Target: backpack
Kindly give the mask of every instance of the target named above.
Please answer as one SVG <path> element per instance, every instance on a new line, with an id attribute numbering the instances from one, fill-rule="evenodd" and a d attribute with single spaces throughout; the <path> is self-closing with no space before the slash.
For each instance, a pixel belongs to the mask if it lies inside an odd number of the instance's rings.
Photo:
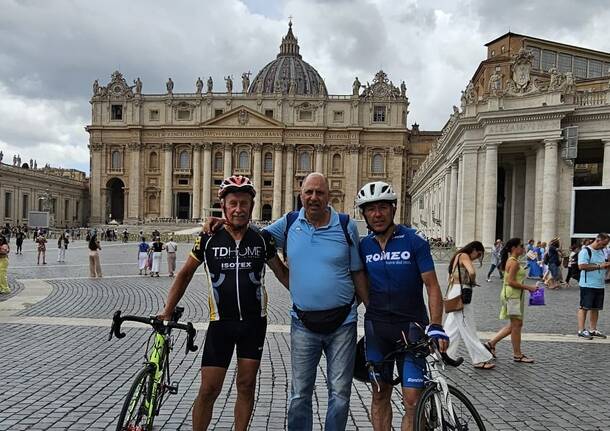
<path id="1" fill-rule="evenodd" d="M 287 260 L 287 256 L 288 234 L 290 228 L 298 218 L 299 214 L 299 211 L 291 211 L 286 214 L 286 227 L 284 233 L 284 245 L 282 253 L 285 261 Z M 346 241 L 349 247 L 353 246 L 353 242 L 349 234 L 348 229 L 349 220 L 350 218 L 348 214 L 338 213 L 339 217 L 340 224 L 342 228 Z"/>
<path id="2" fill-rule="evenodd" d="M 592 252 L 589 246 L 585 246 L 585 248 L 588 254 L 588 264 L 592 263 L 591 262 L 592 256 Z M 584 271 L 585 284 L 586 282 L 587 284 L 587 272 L 589 271 Z"/>

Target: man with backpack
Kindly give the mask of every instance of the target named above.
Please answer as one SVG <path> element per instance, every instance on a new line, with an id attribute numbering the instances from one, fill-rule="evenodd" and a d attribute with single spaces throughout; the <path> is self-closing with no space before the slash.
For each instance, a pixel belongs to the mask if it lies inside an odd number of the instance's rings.
<path id="1" fill-rule="evenodd" d="M 603 309 L 605 280 L 604 279 L 606 269 L 610 267 L 610 262 L 606 262 L 603 249 L 610 243 L 610 236 L 605 233 L 599 233 L 594 241 L 589 245 L 582 248 L 578 255 L 578 266 L 581 272 L 579 281 L 580 289 L 580 308 L 578 311 L 578 337 L 591 340 L 593 337 L 606 338 L 604 334 L 597 329 L 599 310 Z M 587 313 L 590 312 L 590 330 L 585 329 Z"/>
<path id="2" fill-rule="evenodd" d="M 283 248 L 289 271 L 289 283 L 293 308 L 291 312 L 291 360 L 292 372 L 291 393 L 288 410 L 288 430 L 311 430 L 313 425 L 312 397 L 316 378 L 316 372 L 323 351 L 326 357 L 328 389 L 329 397 L 324 430 L 345 430 L 348 415 L 356 347 L 357 306 L 360 300 L 367 303 L 367 283 L 358 248 L 359 239 L 356 223 L 345 214 L 337 213 L 329 204 L 329 189 L 327 179 L 321 173 L 310 173 L 303 182 L 300 195 L 303 208 L 298 212 L 291 212 L 264 229 L 273 235 L 278 247 Z"/>

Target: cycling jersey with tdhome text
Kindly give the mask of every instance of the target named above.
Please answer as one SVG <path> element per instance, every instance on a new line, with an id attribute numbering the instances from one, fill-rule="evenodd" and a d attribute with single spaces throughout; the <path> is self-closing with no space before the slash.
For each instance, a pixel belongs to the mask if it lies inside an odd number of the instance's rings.
<path id="1" fill-rule="evenodd" d="M 396 225 L 394 232 L 388 241 L 383 251 L 372 233 L 360 241 L 360 254 L 366 270 L 370 284 L 369 291 L 369 305 L 366 311 L 366 319 L 390 322 L 416 322 L 428 325 L 428 317 L 423 296 L 423 281 L 420 274 L 435 270 L 428 242 L 417 234 L 415 230 L 402 225 Z"/>
<path id="2" fill-rule="evenodd" d="M 237 242 L 232 237 L 224 228 L 211 235 L 201 233 L 196 240 L 190 255 L 199 262 L 204 264 L 209 286 L 208 302 L 210 313 L 210 321 L 225 320 L 242 320 L 266 316 L 268 298 L 264 283 L 265 265 L 266 261 L 276 256 L 276 249 L 273 237 L 268 233 L 249 226 L 242 239 Z"/>

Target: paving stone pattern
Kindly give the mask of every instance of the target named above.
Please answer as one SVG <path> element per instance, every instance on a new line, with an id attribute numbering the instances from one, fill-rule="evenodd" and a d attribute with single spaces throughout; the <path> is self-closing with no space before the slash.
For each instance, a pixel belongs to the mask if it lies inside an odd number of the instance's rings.
<path id="1" fill-rule="evenodd" d="M 4 324 L 0 333 L 3 367 L 0 379 L 0 430 L 100 430 L 113 429 L 131 380 L 141 366 L 150 331 L 138 328 L 126 328 L 126 339 L 107 341 L 108 327 Z M 509 341 L 499 344 L 497 367 L 491 371 L 474 370 L 469 364 L 445 371 L 449 380 L 466 392 L 485 419 L 488 430 L 607 430 L 610 419 L 607 396 L 610 379 L 609 344 L 577 343 L 525 342 L 522 349 L 538 361 L 532 365 L 512 363 Z M 109 318 L 116 309 L 135 314 L 150 315 L 161 308 L 171 282 L 168 277 L 136 277 L 135 244 L 110 243 L 103 248 L 103 279 L 80 278 L 88 275 L 86 250 L 73 247 L 66 264 L 32 265 L 33 252 L 27 242 L 23 256 L 11 256 L 10 284 L 16 295 L 23 287 L 17 280 L 32 278 L 50 279 L 53 290 L 47 298 L 20 314 L 29 316 L 50 317 Z M 289 335 L 281 332 L 268 332 L 257 388 L 256 402 L 250 429 L 285 429 L 287 404 L 291 374 Z M 184 355 L 185 336 L 177 334 L 172 365 L 172 380 L 180 382 L 179 393 L 169 397 L 154 427 L 159 430 L 191 430 L 191 407 L 199 386 L 200 351 Z M 527 308 L 525 332 L 573 333 L 575 312 L 578 302 L 577 289 L 547 292 L 547 307 Z M 480 330 L 496 330 L 504 323 L 497 320 L 500 284 L 497 279 L 475 291 L 474 301 Z M 216 404 L 211 430 L 232 430 L 235 399 L 235 363 L 228 371 L 223 391 Z M 370 430 L 371 385 L 354 382 L 348 430 Z M 184 297 L 185 319 L 199 322 L 207 319 L 205 278 L 198 275 Z M 269 324 L 289 324 L 290 297 L 271 274 L 267 276 L 270 299 Z M 315 429 L 322 429 L 328 400 L 325 379 L 325 363 L 322 359 L 318 372 L 313 402 Z M 399 430 L 402 411 L 398 392 L 393 397 L 393 428 Z M 181 244 L 179 260 L 184 259 L 190 246 Z M 608 318 L 602 313 L 600 329 L 608 330 Z M 199 331 L 197 345 L 203 346 L 205 331 Z M 439 265 L 439 278 L 444 278 L 443 265 Z"/>

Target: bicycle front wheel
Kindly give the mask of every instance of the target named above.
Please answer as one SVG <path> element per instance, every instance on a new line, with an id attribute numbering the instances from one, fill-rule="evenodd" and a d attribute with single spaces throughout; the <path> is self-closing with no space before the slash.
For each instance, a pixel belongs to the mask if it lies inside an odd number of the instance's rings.
<path id="1" fill-rule="evenodd" d="M 151 406 L 152 400 L 150 400 L 154 383 L 152 367 L 144 367 L 136 376 L 129 391 L 125 400 L 120 414 L 116 431 L 152 431 L 153 421 L 154 421 L 155 409 Z"/>
<path id="2" fill-rule="evenodd" d="M 414 431 L 466 431 L 473 430 L 486 431 L 485 426 L 479 414 L 467 396 L 453 386 L 449 385 L 449 391 L 451 398 L 452 412 L 449 412 L 449 407 L 443 400 L 442 393 L 438 391 L 437 386 L 431 385 L 423 392 L 417 405 L 414 426 Z"/>

